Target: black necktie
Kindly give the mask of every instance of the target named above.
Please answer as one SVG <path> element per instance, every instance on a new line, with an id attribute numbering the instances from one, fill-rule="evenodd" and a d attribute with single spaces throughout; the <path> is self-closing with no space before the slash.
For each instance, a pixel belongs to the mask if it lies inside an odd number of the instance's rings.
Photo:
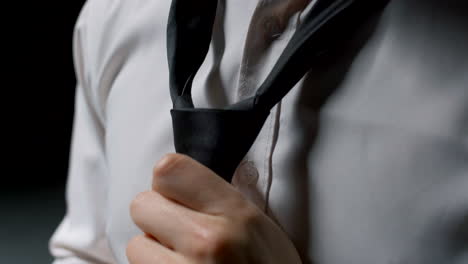
<path id="1" fill-rule="evenodd" d="M 188 155 L 211 169 L 226 180 L 230 182 L 235 170 L 250 148 L 260 131 L 272 107 L 282 99 L 308 71 L 315 58 L 323 51 L 338 47 L 347 39 L 354 35 L 359 27 L 374 14 L 382 10 L 390 0 L 318 0 L 298 28 L 270 73 L 253 96 L 221 109 L 207 109 L 195 108 L 191 96 L 191 88 L 194 77 L 205 58 L 209 48 L 217 6 L 217 0 L 190 1 L 186 0 L 173 0 L 170 11 L 167 32 L 167 44 L 170 79 L 170 91 L 173 104 L 172 114 L 175 148 L 177 152 Z"/>

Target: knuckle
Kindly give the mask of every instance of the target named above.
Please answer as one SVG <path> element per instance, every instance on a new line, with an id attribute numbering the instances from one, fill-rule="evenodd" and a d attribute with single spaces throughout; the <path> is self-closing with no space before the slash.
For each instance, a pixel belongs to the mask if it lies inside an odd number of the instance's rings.
<path id="1" fill-rule="evenodd" d="M 204 259 L 208 258 L 213 259 L 218 259 L 229 254 L 232 249 L 235 248 L 238 243 L 235 233 L 236 233 L 234 229 L 223 223 L 206 228 L 196 234 L 196 243 L 193 244 L 192 253 L 196 258 L 200 259 Z"/>
<path id="2" fill-rule="evenodd" d="M 256 224 L 262 217 L 263 216 L 260 210 L 254 205 L 246 204 L 239 212 L 240 221 L 244 226 L 248 226 Z"/>
<path id="3" fill-rule="evenodd" d="M 243 199 L 238 199 L 231 203 L 230 207 L 236 209 L 231 211 L 236 212 L 230 215 L 234 220 L 238 226 L 247 228 L 259 222 L 264 216 L 260 209 L 256 205 L 249 202 L 242 198 Z"/>

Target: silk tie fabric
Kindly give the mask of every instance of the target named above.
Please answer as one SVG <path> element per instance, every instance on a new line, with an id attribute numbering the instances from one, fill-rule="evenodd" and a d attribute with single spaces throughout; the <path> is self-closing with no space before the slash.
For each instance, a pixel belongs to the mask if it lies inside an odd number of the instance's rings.
<path id="1" fill-rule="evenodd" d="M 357 29 L 373 15 L 383 9 L 390 0 L 346 0 L 336 1 L 318 0 L 314 2 L 312 8 L 303 20 L 271 71 L 254 95 L 222 109 L 204 109 L 195 107 L 191 95 L 192 81 L 208 53 L 217 7 L 217 0 L 192 1 L 172 0 L 167 29 L 167 50 L 170 79 L 170 91 L 173 107 L 171 111 L 173 126 L 174 141 L 176 152 L 188 155 L 211 169 L 229 183 L 237 167 L 254 142 L 271 110 L 295 85 L 307 73 L 315 59 L 324 52 L 339 48 L 341 43 L 355 33 Z"/>

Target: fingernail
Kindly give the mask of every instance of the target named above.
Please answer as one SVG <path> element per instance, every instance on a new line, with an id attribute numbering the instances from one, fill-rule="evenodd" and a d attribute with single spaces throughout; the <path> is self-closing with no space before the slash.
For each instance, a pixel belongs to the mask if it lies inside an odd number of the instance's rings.
<path id="1" fill-rule="evenodd" d="M 161 169 L 167 166 L 168 166 L 168 165 L 170 161 L 170 157 L 169 159 L 168 155 L 166 155 L 161 159 L 160 159 L 156 165 L 156 169 Z"/>
<path id="2" fill-rule="evenodd" d="M 175 155 L 173 154 L 166 154 L 156 165 L 154 169 L 156 171 L 160 174 L 163 174 L 168 172 L 177 159 Z"/>

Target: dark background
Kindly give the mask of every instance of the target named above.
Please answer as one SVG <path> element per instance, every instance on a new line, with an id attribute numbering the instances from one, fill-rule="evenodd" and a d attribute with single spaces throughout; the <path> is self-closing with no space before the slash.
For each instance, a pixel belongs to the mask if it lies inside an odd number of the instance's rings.
<path id="1" fill-rule="evenodd" d="M 52 259 L 48 252 L 48 240 L 65 213 L 64 189 L 66 180 L 70 140 L 73 117 L 73 109 L 75 81 L 72 58 L 72 36 L 74 24 L 84 1 L 80 0 L 60 1 L 9 1 L 2 6 L 2 66 L 1 75 L 3 112 L 5 116 L 2 130 L 7 133 L 3 138 L 3 157 L 0 190 L 0 264 L 24 264 L 51 263 Z"/>

